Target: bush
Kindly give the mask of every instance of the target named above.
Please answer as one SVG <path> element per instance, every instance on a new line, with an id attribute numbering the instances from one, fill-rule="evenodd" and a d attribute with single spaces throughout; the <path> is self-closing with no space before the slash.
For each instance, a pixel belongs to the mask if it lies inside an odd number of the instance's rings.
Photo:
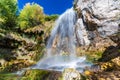
<path id="1" fill-rule="evenodd" d="M 25 29 L 36 26 L 40 24 L 43 24 L 44 22 L 44 17 L 43 8 L 37 4 L 33 3 L 32 4 L 28 3 L 27 3 L 21 11 L 19 17 L 18 18 L 19 20 L 18 25 L 19 25 L 21 29 Z"/>
<path id="2" fill-rule="evenodd" d="M 52 16 L 47 16 L 45 17 L 45 21 L 52 21 L 50 20 L 55 21 L 58 17 L 58 15 L 50 15 Z"/>

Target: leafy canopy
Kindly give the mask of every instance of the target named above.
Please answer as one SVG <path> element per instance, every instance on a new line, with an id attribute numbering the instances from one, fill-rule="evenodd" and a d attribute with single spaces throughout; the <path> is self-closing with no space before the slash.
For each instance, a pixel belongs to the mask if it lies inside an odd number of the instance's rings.
<path id="1" fill-rule="evenodd" d="M 25 29 L 36 26 L 40 24 L 43 24 L 44 20 L 44 17 L 43 8 L 37 4 L 33 3 L 32 4 L 28 3 L 27 3 L 21 11 L 18 20 L 19 18 L 19 25 L 21 29 Z"/>

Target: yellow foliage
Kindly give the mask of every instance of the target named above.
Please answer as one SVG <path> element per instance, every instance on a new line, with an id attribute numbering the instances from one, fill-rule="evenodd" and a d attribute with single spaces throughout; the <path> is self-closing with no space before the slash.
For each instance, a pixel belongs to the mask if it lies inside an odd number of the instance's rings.
<path id="1" fill-rule="evenodd" d="M 21 29 L 27 29 L 27 28 L 36 26 L 43 23 L 44 21 L 44 16 L 45 16 L 43 12 L 43 8 L 39 5 L 34 3 L 30 4 L 31 3 L 27 3 L 21 11 L 19 17 L 19 25 Z"/>

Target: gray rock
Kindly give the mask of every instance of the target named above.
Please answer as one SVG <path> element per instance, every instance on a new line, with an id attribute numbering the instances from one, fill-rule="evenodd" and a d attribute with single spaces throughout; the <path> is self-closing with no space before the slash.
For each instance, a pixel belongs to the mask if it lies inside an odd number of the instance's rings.
<path id="1" fill-rule="evenodd" d="M 84 29 L 82 29 L 83 32 L 84 30 L 86 35 L 85 37 L 87 38 L 83 39 L 85 43 L 86 42 L 90 42 L 92 40 L 87 39 L 90 37 L 91 38 L 91 34 L 89 34 L 89 32 L 93 32 L 92 34 L 94 34 L 94 30 L 95 31 L 97 31 L 99 36 L 104 38 L 109 37 L 111 38 L 111 36 L 117 37 L 119 35 L 115 36 L 114 34 L 118 34 L 120 31 L 120 0 L 75 0 L 74 3 L 74 7 L 78 14 L 78 20 L 76 24 L 79 29 L 76 30 L 81 30 L 80 26 L 81 28 L 84 24 Z M 94 37 L 92 35 L 92 37 L 93 39 Z M 115 41 L 114 39 L 111 40 Z M 78 21 L 81 20 L 83 21 Z M 89 44 L 84 44 L 87 45 Z M 120 40 L 119 38 L 118 40 Z M 78 25 L 79 24 L 81 25 Z"/>

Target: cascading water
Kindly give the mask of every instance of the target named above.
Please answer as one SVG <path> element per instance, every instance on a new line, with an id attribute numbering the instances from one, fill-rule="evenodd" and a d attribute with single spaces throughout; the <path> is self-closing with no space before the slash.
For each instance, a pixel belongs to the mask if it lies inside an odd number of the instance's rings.
<path id="1" fill-rule="evenodd" d="M 56 22 L 55 27 L 52 31 L 51 34 L 51 36 L 48 42 L 47 47 L 47 55 L 51 55 L 52 52 L 53 54 L 53 48 L 56 48 L 56 52 L 54 53 L 60 54 L 64 51 L 65 52 L 67 52 L 71 54 L 75 54 L 75 41 L 74 32 L 74 28 L 77 18 L 75 11 L 74 12 L 73 8 L 69 9 L 65 12 L 65 13 L 60 16 Z"/>
<path id="2" fill-rule="evenodd" d="M 76 43 L 75 29 L 75 25 L 77 18 L 76 12 L 75 12 L 72 7 L 71 9 L 69 9 L 58 18 L 55 25 L 54 29 L 52 30 L 51 35 L 48 41 L 47 48 L 47 54 L 43 59 L 38 62 L 38 64 L 33 67 L 33 68 L 53 70 L 59 71 L 63 71 L 66 68 L 75 68 L 81 72 L 82 72 L 83 69 L 87 66 L 91 66 L 91 63 L 86 62 L 86 57 L 84 56 L 80 57 L 76 57 L 75 54 L 75 48 L 77 41 Z M 66 54 L 70 56 L 63 55 L 64 52 Z"/>

